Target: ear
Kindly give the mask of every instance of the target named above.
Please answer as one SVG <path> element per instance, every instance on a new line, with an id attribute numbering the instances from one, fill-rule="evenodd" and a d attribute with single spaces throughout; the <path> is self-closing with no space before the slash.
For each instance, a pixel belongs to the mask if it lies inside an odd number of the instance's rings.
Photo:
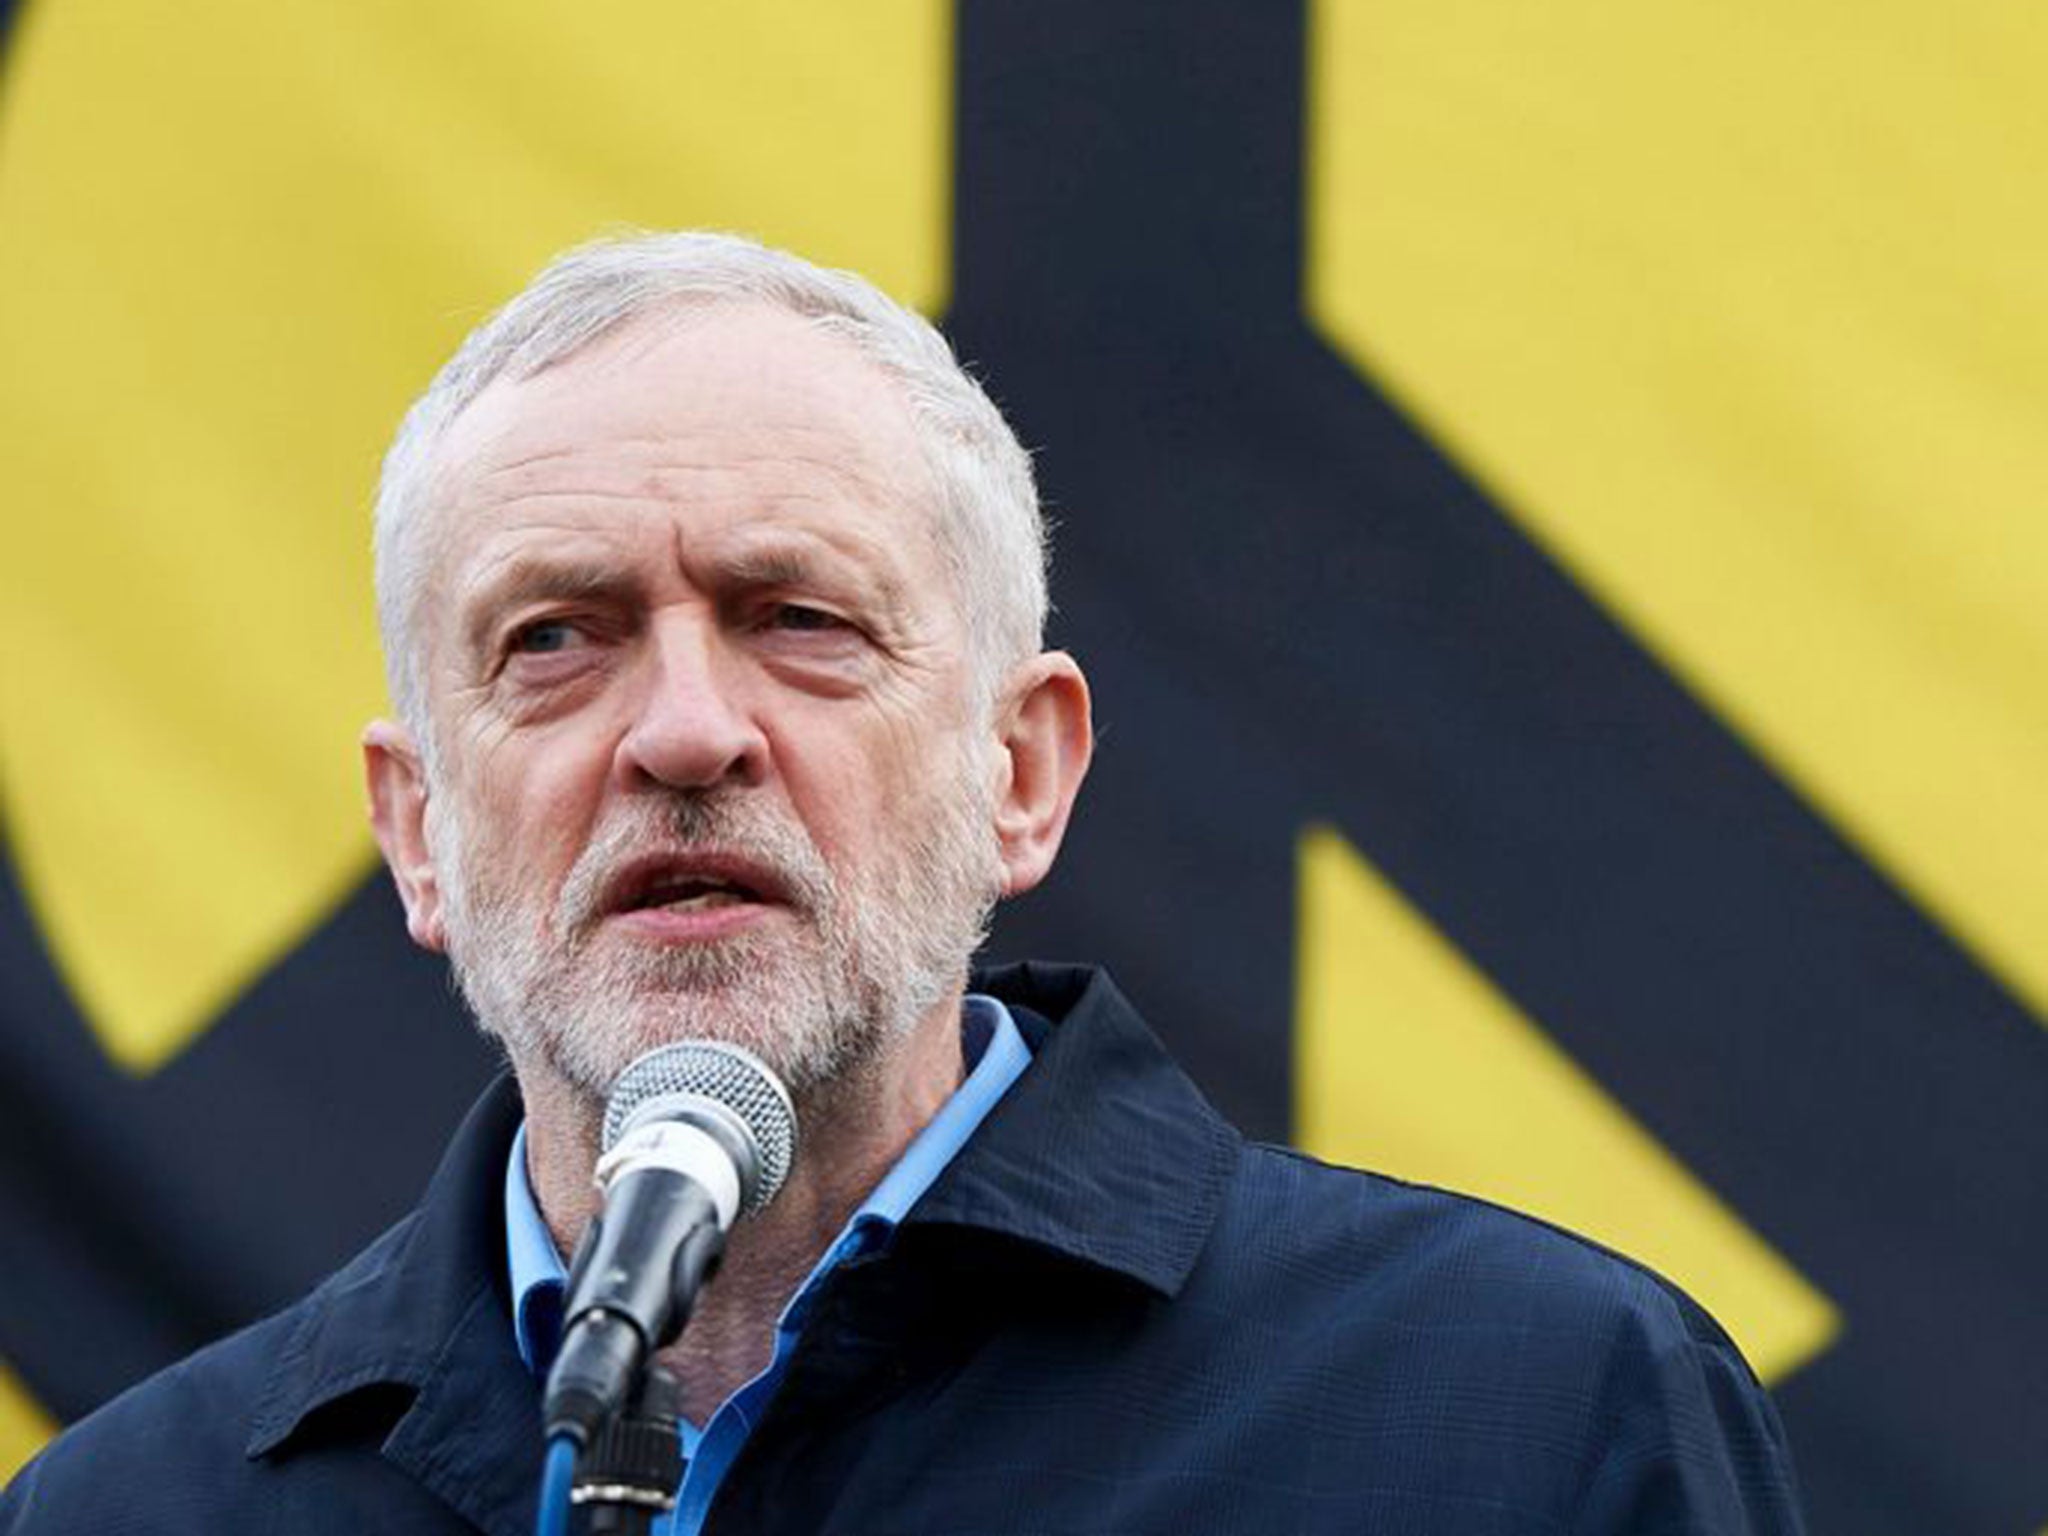
<path id="1" fill-rule="evenodd" d="M 1002 894 L 1008 898 L 1038 886 L 1053 864 L 1092 756 L 1093 740 L 1089 689 L 1078 664 L 1064 652 L 1046 652 L 1026 663 L 1013 674 L 996 719 L 1001 771 L 997 786 L 995 822 L 1003 870 Z"/>
<path id="2" fill-rule="evenodd" d="M 409 933 L 416 944 L 435 953 L 445 952 L 445 929 L 442 912 L 442 895 L 426 835 L 425 822 L 429 794 L 421 758 L 408 732 L 393 722 L 378 720 L 367 726 L 362 740 L 373 830 L 406 912 Z"/>

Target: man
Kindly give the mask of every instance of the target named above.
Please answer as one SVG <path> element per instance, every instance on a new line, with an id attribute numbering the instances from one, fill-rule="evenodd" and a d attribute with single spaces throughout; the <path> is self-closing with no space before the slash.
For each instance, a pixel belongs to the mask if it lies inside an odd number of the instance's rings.
<path id="1" fill-rule="evenodd" d="M 761 1055 L 793 1090 L 804 1146 L 789 1185 L 731 1238 L 724 1267 L 667 1360 L 683 1384 L 687 1467 L 677 1530 L 1658 1532 L 1796 1529 L 1796 1508 L 1776 1417 L 1732 1346 L 1703 1314 L 1652 1275 L 1562 1233 L 1479 1204 L 1245 1145 L 1215 1117 L 1103 976 L 1076 968 L 1016 967 L 969 995 L 968 965 L 993 902 L 1045 877 L 1090 758 L 1089 693 L 1073 659 L 1043 650 L 1043 534 L 1026 456 L 933 330 L 859 281 L 725 236 L 679 235 L 600 245 L 566 256 L 471 338 L 408 417 L 389 458 L 377 516 L 379 603 L 397 715 L 364 737 L 374 825 L 418 943 L 449 956 L 466 998 L 513 1067 L 460 1131 L 420 1210 L 304 1302 L 148 1382 L 66 1436 L 8 1492 L 7 1531 L 528 1531 L 540 1459 L 537 1382 L 559 1338 L 562 1259 L 591 1215 L 598 1117 L 613 1077 L 645 1048 L 686 1036 L 725 1038 Z"/>

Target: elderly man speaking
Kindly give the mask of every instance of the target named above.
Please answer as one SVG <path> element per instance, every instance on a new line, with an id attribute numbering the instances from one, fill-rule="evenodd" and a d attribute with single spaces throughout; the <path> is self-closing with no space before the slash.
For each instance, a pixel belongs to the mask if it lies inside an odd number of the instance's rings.
<path id="1" fill-rule="evenodd" d="M 565 255 L 471 337 L 408 415 L 388 458 L 376 518 L 379 607 L 396 714 L 364 735 L 373 822 L 417 943 L 448 956 L 467 1002 L 512 1067 L 464 1122 L 417 1211 L 300 1303 L 148 1381 L 66 1434 L 16 1480 L 0 1509 L 5 1532 L 528 1532 L 542 1513 L 542 1382 L 563 1345 L 569 1259 L 599 1206 L 593 1174 L 613 1085 L 643 1053 L 687 1039 L 736 1045 L 785 1084 L 802 1143 L 779 1194 L 732 1228 L 721 1266 L 658 1365 L 679 1387 L 674 1532 L 1779 1532 L 1799 1524 L 1779 1423 L 1737 1350 L 1703 1312 L 1657 1276 L 1565 1233 L 1492 1207 L 1245 1143 L 1213 1113 L 1100 971 L 1033 964 L 968 978 L 993 903 L 1038 884 L 1054 861 L 1091 756 L 1089 691 L 1074 659 L 1042 648 L 1046 542 L 1027 455 L 934 329 L 860 280 L 726 235 L 676 234 L 603 243 Z"/>

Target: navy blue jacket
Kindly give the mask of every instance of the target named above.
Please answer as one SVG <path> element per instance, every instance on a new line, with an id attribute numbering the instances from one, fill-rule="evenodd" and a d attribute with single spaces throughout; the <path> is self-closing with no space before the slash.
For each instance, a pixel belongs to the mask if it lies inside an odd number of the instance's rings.
<path id="1" fill-rule="evenodd" d="M 1491 1206 L 1244 1143 L 1205 1103 L 1102 974 L 1033 964 L 984 979 L 1011 1006 L 1036 1052 L 1033 1065 L 900 1228 L 893 1248 L 838 1270 L 811 1316 L 785 1382 L 717 1497 L 711 1532 L 992 1533 L 1742 1533 L 1799 1529 L 1790 1465 L 1775 1413 L 1735 1349 L 1707 1316 L 1657 1276 L 1575 1237 Z M 521 1105 L 504 1081 L 470 1113 L 417 1211 L 299 1304 L 159 1374 L 72 1429 L 15 1480 L 0 1505 L 5 1534 L 490 1533 L 531 1531 L 540 1465 L 537 1389 L 515 1353 L 506 1287 L 501 1174 Z"/>

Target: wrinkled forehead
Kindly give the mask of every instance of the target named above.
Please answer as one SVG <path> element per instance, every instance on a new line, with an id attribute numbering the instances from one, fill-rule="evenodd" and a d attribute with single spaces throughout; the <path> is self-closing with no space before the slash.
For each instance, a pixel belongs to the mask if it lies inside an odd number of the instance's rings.
<path id="1" fill-rule="evenodd" d="M 678 470 L 714 476 L 721 470 L 769 463 L 835 488 L 849 504 L 884 509 L 899 518 L 899 537 L 930 544 L 940 532 L 938 491 L 903 387 L 848 339 L 765 303 L 724 303 L 666 308 L 616 327 L 565 359 L 525 378 L 499 378 L 476 396 L 445 431 L 429 469 L 432 567 L 444 569 L 450 544 L 461 541 L 465 517 L 570 461 L 606 462 L 620 476 Z"/>

